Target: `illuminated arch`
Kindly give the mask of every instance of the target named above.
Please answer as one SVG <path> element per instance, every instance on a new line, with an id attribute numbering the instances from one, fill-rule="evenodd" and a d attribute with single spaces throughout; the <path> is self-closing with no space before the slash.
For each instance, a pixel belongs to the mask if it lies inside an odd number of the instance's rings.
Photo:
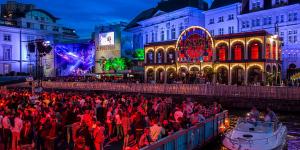
<path id="1" fill-rule="evenodd" d="M 219 45 L 224 43 L 225 44 L 229 47 L 229 42 L 222 40 L 217 42 L 216 41 L 215 47 L 219 46 Z"/>
<path id="2" fill-rule="evenodd" d="M 155 49 L 155 53 L 156 53 L 162 50 L 164 53 L 165 49 L 165 48 L 161 46 L 156 48 Z"/>
<path id="3" fill-rule="evenodd" d="M 179 36 L 178 40 L 177 38 L 176 47 L 176 51 L 178 49 L 178 45 L 180 41 L 181 40 L 183 35 L 191 29 L 199 29 L 205 31 L 205 32 L 209 37 L 211 41 L 212 48 L 216 47 L 214 46 L 214 42 L 212 37 L 209 31 L 206 29 L 200 26 L 192 26 L 188 28 L 184 30 L 183 30 Z"/>
<path id="4" fill-rule="evenodd" d="M 251 38 L 251 39 L 247 41 L 247 46 L 248 46 L 250 42 L 251 44 L 251 42 L 256 40 L 260 42 L 262 45 L 264 43 L 262 39 L 260 38 Z"/>
<path id="5" fill-rule="evenodd" d="M 200 72 L 201 69 L 199 65 L 193 65 L 189 67 L 189 71 L 191 71 L 192 68 L 195 68 L 199 69 Z"/>
<path id="6" fill-rule="evenodd" d="M 215 67 L 215 71 L 216 71 L 221 67 L 225 67 L 228 71 L 229 69 L 228 65 L 222 64 L 220 64 Z"/>
<path id="7" fill-rule="evenodd" d="M 261 64 L 251 64 L 247 66 L 247 70 L 248 70 L 253 67 L 259 67 L 263 72 L 264 68 Z"/>
<path id="8" fill-rule="evenodd" d="M 145 70 L 147 73 L 149 69 L 155 70 L 154 69 L 154 67 L 150 66 L 152 67 L 147 67 Z"/>
<path id="9" fill-rule="evenodd" d="M 152 51 L 154 52 L 154 49 L 152 48 L 147 48 L 145 51 L 145 53 L 149 53 L 147 52 Z"/>
<path id="10" fill-rule="evenodd" d="M 176 71 L 176 67 L 174 67 L 170 66 L 172 67 L 167 67 L 166 70 L 167 71 L 171 70 L 169 69 L 174 69 L 174 71 Z"/>
<path id="11" fill-rule="evenodd" d="M 155 68 L 155 72 L 156 71 L 160 69 L 164 70 L 165 72 L 165 68 L 162 66 L 157 66 L 159 67 Z"/>
<path id="12" fill-rule="evenodd" d="M 203 65 L 202 67 L 201 65 L 201 70 L 207 67 L 213 68 L 212 65 Z"/>
<path id="13" fill-rule="evenodd" d="M 239 40 L 235 40 L 231 41 L 231 47 L 235 45 L 234 44 L 238 43 L 239 42 L 243 44 L 244 44 L 245 47 L 245 41 L 241 40 L 237 39 Z"/>
<path id="14" fill-rule="evenodd" d="M 234 64 L 232 65 L 231 66 L 231 70 L 236 69 L 234 68 L 239 67 L 243 69 L 244 70 L 245 70 L 245 66 L 240 64 Z"/>

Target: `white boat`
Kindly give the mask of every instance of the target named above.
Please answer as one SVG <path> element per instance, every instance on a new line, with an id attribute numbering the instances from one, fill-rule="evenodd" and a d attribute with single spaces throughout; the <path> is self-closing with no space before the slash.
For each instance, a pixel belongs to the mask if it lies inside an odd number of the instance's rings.
<path id="1" fill-rule="evenodd" d="M 262 122 L 258 121 L 254 122 L 245 120 L 240 118 L 235 128 L 225 134 L 225 136 L 223 140 L 223 145 L 227 148 L 231 150 L 279 150 L 283 149 L 286 143 L 286 138 L 287 130 L 286 126 L 282 125 L 282 123 L 276 122 L 278 123 L 272 122 Z"/>

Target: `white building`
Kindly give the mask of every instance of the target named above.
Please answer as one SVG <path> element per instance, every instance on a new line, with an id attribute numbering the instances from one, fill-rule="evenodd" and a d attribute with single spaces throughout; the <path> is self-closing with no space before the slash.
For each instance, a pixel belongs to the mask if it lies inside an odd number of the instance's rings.
<path id="1" fill-rule="evenodd" d="M 128 25 L 126 30 L 133 33 L 133 49 L 144 48 L 144 45 L 148 43 L 159 42 L 164 42 L 169 41 L 176 40 L 180 34 L 183 30 L 190 26 L 198 25 L 203 26 L 205 22 L 204 11 L 207 10 L 208 4 L 201 0 L 163 0 L 154 8 L 149 9 L 141 13 Z"/>
<path id="2" fill-rule="evenodd" d="M 39 9 L 35 9 L 34 5 L 28 4 L 24 4 L 18 3 L 14 1 L 9 1 L 5 4 L 1 4 L 0 31 L 0 74 L 7 74 L 11 72 L 20 72 L 25 73 L 34 74 L 35 68 L 36 54 L 33 52 L 29 52 L 27 46 L 29 42 L 38 39 L 43 39 L 53 44 L 57 42 L 72 40 L 78 38 L 78 37 L 73 29 L 67 28 L 57 23 L 58 18 L 43 10 Z M 43 63 L 44 71 L 45 76 L 55 76 L 55 71 L 53 51 L 43 59 Z"/>
<path id="3" fill-rule="evenodd" d="M 215 0 L 211 6 L 209 10 L 204 12 L 205 16 L 205 27 L 213 36 L 215 35 L 219 35 L 237 33 L 239 29 L 238 26 L 238 20 L 237 16 L 240 14 L 241 10 L 241 3 L 236 0 L 229 0 L 224 4 L 220 4 L 225 0 L 219 1 L 221 0 Z"/>
<path id="4" fill-rule="evenodd" d="M 243 2 L 243 6 L 241 14 L 238 17 L 239 22 L 240 32 L 254 31 L 259 30 L 265 30 L 272 34 L 276 34 L 280 36 L 283 40 L 282 51 L 282 61 L 283 59 L 282 69 L 283 77 L 286 77 L 286 72 L 290 65 L 295 65 L 298 69 L 300 66 L 300 54 L 299 56 L 300 48 L 300 17 L 299 19 L 300 11 L 300 1 L 294 0 L 247 0 Z"/>

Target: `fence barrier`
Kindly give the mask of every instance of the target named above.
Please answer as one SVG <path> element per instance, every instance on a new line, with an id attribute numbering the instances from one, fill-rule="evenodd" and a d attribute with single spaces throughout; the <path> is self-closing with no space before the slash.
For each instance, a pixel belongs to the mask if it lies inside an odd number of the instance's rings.
<path id="1" fill-rule="evenodd" d="M 134 83 L 120 83 L 98 82 L 49 82 L 45 81 L 43 84 L 43 88 L 52 89 L 61 89 L 84 90 L 92 90 L 119 92 L 135 92 L 139 93 L 160 94 L 182 94 L 200 96 L 211 96 L 232 97 L 255 98 L 275 99 L 286 100 L 300 100 L 300 88 L 296 87 L 257 86 L 244 86 L 226 85 L 192 84 L 150 84 L 142 83 L 138 84 Z M 8 87 L 29 87 L 29 83 L 20 83 L 22 84 L 9 85 Z"/>
<path id="2" fill-rule="evenodd" d="M 142 150 L 191 150 L 204 145 L 214 138 L 218 136 L 220 132 L 219 128 L 221 124 L 225 125 L 225 119 L 228 119 L 228 111 L 224 111 L 224 112 L 218 114 L 213 117 L 208 119 L 204 122 L 196 125 L 188 129 L 182 130 L 177 132 L 172 135 L 166 137 L 148 146 L 141 149 Z"/>

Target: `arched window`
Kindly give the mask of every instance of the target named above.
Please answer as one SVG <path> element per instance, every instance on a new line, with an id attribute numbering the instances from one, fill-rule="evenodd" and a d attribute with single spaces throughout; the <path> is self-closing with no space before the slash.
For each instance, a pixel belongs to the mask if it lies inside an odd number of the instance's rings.
<path id="1" fill-rule="evenodd" d="M 175 50 L 173 49 L 169 50 L 168 49 L 167 56 L 167 63 L 175 63 Z"/>
<path id="2" fill-rule="evenodd" d="M 250 43 L 248 48 L 249 52 L 248 55 L 251 60 L 256 60 L 261 59 L 261 53 L 262 45 L 259 41 L 255 41 L 251 43 Z"/>
<path id="3" fill-rule="evenodd" d="M 153 64 L 154 62 L 154 52 L 153 51 L 149 51 L 148 53 L 147 51 L 147 63 L 149 64 Z"/>
<path id="4" fill-rule="evenodd" d="M 156 63 L 158 63 L 159 64 L 164 63 L 164 51 L 162 50 L 158 50 L 156 57 Z"/>
<path id="5" fill-rule="evenodd" d="M 237 43 L 233 45 L 232 48 L 232 60 L 234 60 L 239 61 L 243 59 L 244 49 L 243 43 Z"/>
<path id="6" fill-rule="evenodd" d="M 226 44 L 221 44 L 223 45 L 218 46 L 217 51 L 217 60 L 222 61 L 226 61 L 227 59 L 228 48 Z"/>

